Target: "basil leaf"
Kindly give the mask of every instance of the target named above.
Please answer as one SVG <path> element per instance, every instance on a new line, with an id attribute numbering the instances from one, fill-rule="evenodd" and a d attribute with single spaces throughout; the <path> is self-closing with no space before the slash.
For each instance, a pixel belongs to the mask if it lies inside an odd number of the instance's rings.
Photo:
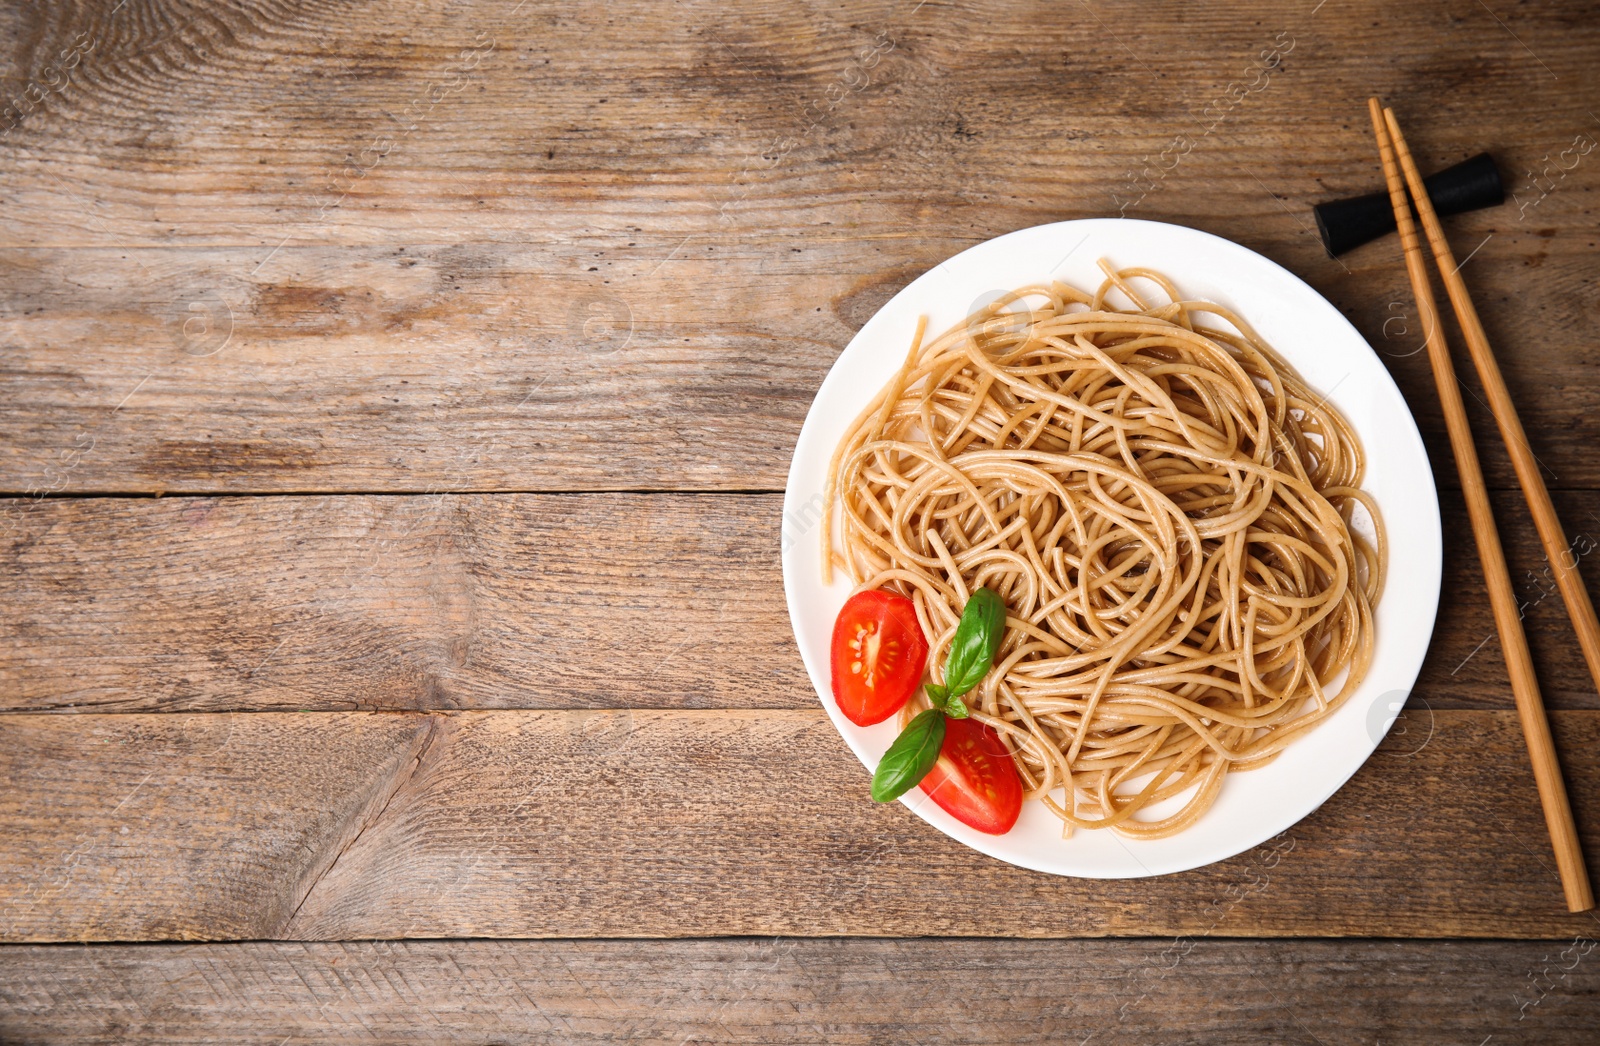
<path id="1" fill-rule="evenodd" d="M 930 702 L 933 707 L 942 711 L 952 718 L 967 718 L 969 714 L 967 707 L 961 699 L 949 693 L 946 687 L 935 684 L 925 684 L 924 689 Z"/>
<path id="2" fill-rule="evenodd" d="M 937 709 L 929 709 L 916 716 L 888 749 L 873 776 L 870 794 L 873 800 L 880 803 L 894 800 L 919 783 L 937 761 L 945 733 L 945 714 Z"/>
<path id="3" fill-rule="evenodd" d="M 945 687 L 950 695 L 959 697 L 976 687 L 990 670 L 1003 639 L 1006 615 L 1003 602 L 993 590 L 981 588 L 973 592 L 966 605 L 952 641 L 945 673 Z"/>

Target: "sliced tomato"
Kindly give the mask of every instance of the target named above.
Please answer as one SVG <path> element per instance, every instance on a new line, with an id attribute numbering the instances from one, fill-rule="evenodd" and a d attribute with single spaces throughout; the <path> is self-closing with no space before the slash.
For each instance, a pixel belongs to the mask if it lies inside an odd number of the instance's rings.
<path id="1" fill-rule="evenodd" d="M 1010 831 L 1019 817 L 1022 799 L 1021 781 L 1010 754 L 997 732 L 971 718 L 947 719 L 945 735 L 937 761 L 919 785 L 942 809 L 964 823 L 985 833 L 1000 835 Z"/>
<path id="2" fill-rule="evenodd" d="M 865 726 L 881 722 L 899 710 L 920 684 L 928 651 L 911 599 L 879 590 L 865 590 L 851 597 L 842 608 L 834 627 L 831 648 L 832 691 L 842 712 L 854 723 Z"/>

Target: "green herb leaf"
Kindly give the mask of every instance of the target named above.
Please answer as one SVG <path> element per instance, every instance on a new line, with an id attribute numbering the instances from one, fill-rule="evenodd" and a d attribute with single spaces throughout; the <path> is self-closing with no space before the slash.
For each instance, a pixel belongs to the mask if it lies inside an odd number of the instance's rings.
<path id="1" fill-rule="evenodd" d="M 925 684 L 924 689 L 931 705 L 935 708 L 943 711 L 952 718 L 967 718 L 969 714 L 967 707 L 961 699 L 950 694 L 946 688 L 937 684 Z"/>
<path id="2" fill-rule="evenodd" d="M 915 717 L 888 749 L 873 776 L 870 794 L 873 800 L 880 803 L 894 800 L 919 783 L 937 761 L 945 733 L 945 715 L 938 708 L 926 710 Z"/>
<path id="3" fill-rule="evenodd" d="M 981 588 L 973 592 L 966 605 L 952 641 L 945 672 L 945 688 L 950 696 L 958 698 L 976 687 L 991 669 L 1003 639 L 1006 616 L 1003 600 L 992 590 Z"/>

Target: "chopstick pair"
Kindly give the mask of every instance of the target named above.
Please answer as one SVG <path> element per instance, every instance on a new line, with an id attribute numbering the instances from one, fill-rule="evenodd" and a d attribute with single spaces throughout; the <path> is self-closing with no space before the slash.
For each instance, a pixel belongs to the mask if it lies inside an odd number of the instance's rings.
<path id="1" fill-rule="evenodd" d="M 1369 108 L 1430 359 L 1515 698 L 1569 912 L 1587 911 L 1595 904 L 1568 796 L 1476 451 L 1407 196 L 1407 187 L 1432 249 L 1471 356 L 1484 387 L 1596 686 L 1600 689 L 1600 624 L 1485 334 L 1431 202 L 1391 109 L 1372 97 Z"/>

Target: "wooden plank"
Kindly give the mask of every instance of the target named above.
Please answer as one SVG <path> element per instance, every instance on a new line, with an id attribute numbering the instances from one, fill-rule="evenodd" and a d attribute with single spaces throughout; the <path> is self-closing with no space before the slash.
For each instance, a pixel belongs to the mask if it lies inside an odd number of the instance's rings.
<path id="1" fill-rule="evenodd" d="M 13 785 L 0 795 L 0 934 L 8 941 L 276 938 L 318 940 L 419 937 L 721 936 L 730 934 L 1008 936 L 1032 937 L 1349 935 L 1559 937 L 1590 930 L 1593 919 L 1564 912 L 1513 712 L 1436 711 L 1429 736 L 1392 738 L 1346 788 L 1271 845 L 1205 869 L 1157 879 L 1105 882 L 1058 878 L 1009 867 L 951 842 L 903 808 L 869 803 L 866 776 L 820 711 L 633 711 L 5 716 L 0 777 Z M 1600 712 L 1555 713 L 1570 787 L 1594 859 L 1600 794 Z"/>
<path id="2" fill-rule="evenodd" d="M 1489 1039 L 1589 1046 L 1600 1015 L 1593 930 L 1552 942 L 1254 941 L 1250 940 L 726 939 L 666 941 L 416 941 L 385 943 L 116 946 L 25 946 L 0 949 L 0 1033 L 9 1043 L 277 1044 L 302 1041 L 411 1044 L 461 1040 L 510 1044 L 595 1042 L 956 1043 L 1147 1045 L 1174 1039 L 1254 1046 L 1388 1042 L 1449 1046 Z"/>
<path id="3" fill-rule="evenodd" d="M 1392 241 L 1332 261 L 1312 235 L 1308 205 L 1379 181 L 1359 113 L 1370 90 L 1430 119 L 1412 121 L 1419 158 L 1438 166 L 1493 146 L 1518 199 L 1498 210 L 1451 219 L 1485 321 L 1554 486 L 1600 488 L 1595 346 L 1583 334 L 1600 304 L 1591 266 L 1595 162 L 1574 142 L 1600 128 L 1565 83 L 1582 81 L 1600 36 L 1593 4 L 1499 14 L 1463 0 L 1445 16 L 1423 4 L 1369 13 L 1336 5 L 1292 16 L 1267 3 L 1122 7 L 1046 22 L 1014 5 L 852 3 L 826 14 L 770 2 L 730 15 L 696 4 L 665 17 L 638 0 L 612 5 L 606 18 L 557 6 L 528 19 L 479 0 L 436 12 L 376 2 L 354 20 L 342 10 L 138 7 L 12 9 L 0 69 L 34 103 L 1 118 L 0 337 L 6 345 L 7 423 L 0 437 L 0 491 L 70 493 L 779 488 L 810 396 L 847 338 L 890 293 L 953 252 L 1002 232 L 1051 220 L 1119 213 L 1195 225 L 1266 252 L 1326 293 L 1390 359 L 1435 448 L 1444 446 L 1408 311 L 1410 298 Z M 1487 454 L 1491 483 L 1514 483 L 1499 453 Z M 94 47 L 61 72 L 79 34 Z M 1258 63 L 1276 45 L 1283 64 L 1263 76 Z M 1255 85 L 1237 105 L 1227 95 L 1241 81 Z"/>
<path id="4" fill-rule="evenodd" d="M 9 607 L 0 624 L 0 706 L 17 708 L 183 709 L 294 709 L 512 707 L 815 707 L 790 631 L 777 567 L 779 498 L 720 495 L 440 496 L 382 497 L 62 500 L 8 505 L 22 522 L 0 546 L 0 601 Z"/>
<path id="5" fill-rule="evenodd" d="M 19 493 L 549 490 L 650 488 L 781 489 L 794 439 L 818 384 L 850 333 L 829 307 L 861 278 L 798 272 L 778 280 L 755 271 L 759 263 L 676 262 L 647 279 L 668 248 L 640 261 L 627 290 L 588 278 L 581 258 L 493 246 L 371 251 L 286 249 L 238 290 L 214 289 L 253 268 L 264 251 L 162 252 L 133 283 L 113 252 L 0 252 L 10 303 L 0 307 L 0 337 L 17 346 L 0 372 L 12 393 L 0 456 L 0 490 Z"/>
<path id="6" fill-rule="evenodd" d="M 782 489 L 792 447 L 817 386 L 853 333 L 893 291 L 974 241 L 930 238 L 910 246 L 802 241 L 780 258 L 719 250 L 662 264 L 670 245 L 618 262 L 622 269 L 600 285 L 581 271 L 591 252 L 484 246 L 284 249 L 248 279 L 264 251 L 188 248 L 157 251 L 135 272 L 119 250 L 0 250 L 0 334 L 11 347 L 1 373 L 12 393 L 0 449 L 0 491 L 23 493 L 547 490 L 647 488 Z M 1590 379 L 1600 353 L 1583 333 L 1600 302 L 1585 231 L 1548 240 L 1530 228 L 1498 229 L 1472 264 L 1473 287 L 1551 487 L 1600 487 L 1600 468 L 1587 451 L 1600 433 L 1600 395 Z M 1395 252 L 1382 251 L 1349 275 L 1302 250 L 1279 250 L 1238 229 L 1218 228 L 1307 276 L 1376 346 L 1410 402 L 1446 485 L 1455 486 L 1437 401 L 1417 346 L 1409 292 Z M 1482 395 L 1470 383 L 1467 399 L 1492 485 L 1516 486 Z"/>
<path id="7" fill-rule="evenodd" d="M 1213 218 L 1242 212 L 1294 229 L 1275 198 L 1328 192 L 1321 179 L 1373 183 L 1373 156 L 1354 117 L 1371 91 L 1433 118 L 1416 130 L 1421 153 L 1502 149 L 1514 174 L 1593 126 L 1568 84 L 1583 80 L 1597 39 L 1593 3 L 1497 14 L 1461 0 L 1439 9 L 1287 11 L 1265 0 L 1236 4 L 1109 4 L 1103 12 L 1041 21 L 1027 8 L 994 0 L 967 6 L 854 0 L 823 12 L 768 0 L 733 12 L 701 2 L 666 15 L 642 0 L 618 0 L 602 17 L 578 4 L 553 4 L 534 15 L 486 0 L 432 10 L 397 0 L 365 4 L 361 19 L 303 4 L 264 9 L 148 3 L 115 11 L 42 5 L 17 9 L 0 58 L 8 83 L 43 98 L 3 122 L 10 245 L 129 246 L 596 241 L 622 230 L 701 232 L 722 217 L 781 239 L 832 223 L 869 236 L 929 233 L 970 235 L 1002 212 L 1025 223 L 1139 198 L 1141 170 L 1180 132 L 1196 142 L 1130 209 L 1142 217 L 1188 208 Z M 81 62 L 50 76 L 81 36 Z M 1524 212 L 1542 221 L 1563 200 L 1547 199 Z"/>
<path id="8" fill-rule="evenodd" d="M 73 717 L 73 730 L 55 730 L 17 716 L 2 721 L 6 790 L 0 801 L 5 872 L 0 894 L 0 934 L 27 937 L 71 910 L 72 929 L 62 940 L 126 936 L 132 917 L 144 925 L 138 935 L 159 939 L 265 936 L 292 916 L 309 890 L 368 822 L 381 814 L 432 734 L 433 720 L 406 714 L 342 715 L 276 716 L 258 723 L 251 716 Z"/>
<path id="9" fill-rule="evenodd" d="M 0 551 L 0 710 L 172 711 L 505 708 L 814 708 L 816 699 L 792 641 L 779 568 L 781 500 L 777 495 L 590 495 L 94 499 L 0 502 L 0 516 L 13 526 Z M 1421 730 L 1430 709 L 1511 707 L 1508 683 L 1474 552 L 1453 538 L 1467 532 L 1457 497 L 1445 493 L 1445 598 L 1413 707 Z M 1557 708 L 1600 708 L 1518 493 L 1497 496 L 1503 532 L 1547 698 Z M 1581 568 L 1600 586 L 1600 492 L 1559 493 Z"/>

